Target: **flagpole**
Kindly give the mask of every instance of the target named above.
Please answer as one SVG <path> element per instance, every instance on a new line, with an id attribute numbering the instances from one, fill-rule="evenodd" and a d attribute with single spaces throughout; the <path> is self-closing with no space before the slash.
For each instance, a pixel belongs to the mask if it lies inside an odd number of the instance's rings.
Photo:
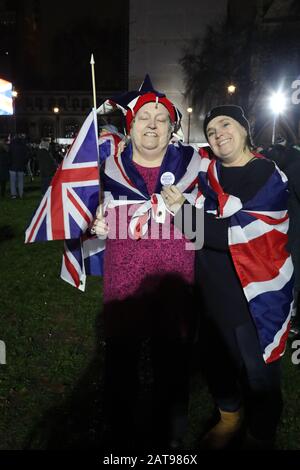
<path id="1" fill-rule="evenodd" d="M 95 62 L 94 57 L 92 52 L 90 61 L 92 76 L 92 85 L 93 97 L 93 101 L 94 107 L 93 105 L 94 118 L 97 124 L 97 113 L 96 94 L 95 73 L 94 68 Z M 103 196 L 100 181 L 100 162 L 98 159 L 99 175 L 99 215 L 103 217 L 103 207 L 102 209 Z M 97 127 L 96 131 L 97 139 L 98 137 L 98 129 Z M 96 216 L 98 215 L 97 213 Z"/>
<path id="2" fill-rule="evenodd" d="M 92 82 L 93 98 L 94 108 L 96 112 L 96 91 L 95 78 L 95 74 L 94 67 L 95 63 L 93 54 L 91 54 L 91 58 L 90 62 L 92 74 Z"/>

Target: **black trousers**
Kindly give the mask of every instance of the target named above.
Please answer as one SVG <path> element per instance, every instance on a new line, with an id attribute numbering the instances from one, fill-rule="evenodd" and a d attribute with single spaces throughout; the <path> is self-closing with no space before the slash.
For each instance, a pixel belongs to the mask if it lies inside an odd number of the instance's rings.
<path id="1" fill-rule="evenodd" d="M 151 409 L 149 423 L 141 423 L 149 427 L 152 442 L 166 446 L 172 441 L 180 440 L 185 433 L 187 426 L 189 390 L 190 352 L 196 328 L 195 319 L 194 293 L 192 287 L 175 274 L 169 274 L 159 278 L 145 278 L 144 283 L 147 288 L 138 296 L 108 303 L 104 307 L 104 322 L 106 349 L 105 368 L 105 406 L 106 420 L 112 427 L 116 440 L 124 441 L 124 436 L 129 436 L 131 430 L 138 434 L 140 425 L 137 406 L 140 396 L 141 374 L 147 370 L 151 376 L 147 386 L 151 391 L 152 398 L 149 405 Z M 148 370 L 144 364 L 148 359 Z"/>
<path id="2" fill-rule="evenodd" d="M 204 367 L 209 387 L 218 407 L 225 411 L 235 411 L 241 406 L 242 402 L 245 407 L 247 420 L 250 433 L 257 439 L 273 439 L 275 435 L 282 410 L 282 398 L 280 382 L 280 359 L 267 365 L 263 359 L 256 331 L 252 321 L 246 323 L 235 328 L 219 329 L 207 319 L 200 329 L 203 333 L 201 337 L 202 345 L 202 353 L 204 357 Z"/>
<path id="3" fill-rule="evenodd" d="M 141 423 L 142 416 L 138 415 L 138 401 L 141 390 L 140 384 L 141 366 L 141 353 L 146 351 L 142 346 L 142 340 L 117 337 L 106 339 L 105 382 L 104 407 L 106 422 L 111 428 L 114 442 L 117 447 L 128 447 L 128 439 L 137 439 L 140 432 L 139 428 L 143 427 L 142 434 L 147 435 L 152 445 L 168 446 L 172 441 L 178 441 L 182 439 L 187 429 L 189 389 L 189 369 L 190 345 L 179 340 L 156 338 L 150 338 L 148 351 L 150 362 L 148 369 L 152 371 L 152 376 L 148 381 L 152 390 L 151 397 L 146 406 L 151 408 L 146 413 L 142 411 L 142 415 L 150 418 L 147 423 Z M 147 360 L 143 356 L 143 361 Z M 143 370 L 145 374 L 145 364 Z"/>
<path id="4" fill-rule="evenodd" d="M 5 180 L 0 180 L 0 194 L 2 198 L 4 198 L 6 193 L 6 187 L 7 181 Z"/>

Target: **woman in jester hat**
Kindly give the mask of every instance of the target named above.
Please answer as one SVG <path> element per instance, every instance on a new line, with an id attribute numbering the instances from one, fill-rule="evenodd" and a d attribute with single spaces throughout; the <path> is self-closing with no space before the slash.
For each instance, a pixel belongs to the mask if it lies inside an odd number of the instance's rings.
<path id="1" fill-rule="evenodd" d="M 160 192 L 165 185 L 177 185 L 191 203 L 195 203 L 197 191 L 196 182 L 201 160 L 198 153 L 191 147 L 180 142 L 171 143 L 179 129 L 181 114 L 167 97 L 153 88 L 148 75 L 140 88 L 111 99 L 105 103 L 105 108 L 116 107 L 124 112 L 129 143 L 123 150 L 106 159 L 101 176 L 104 198 L 103 207 L 99 207 L 91 232 L 106 239 L 103 288 L 106 353 L 105 364 L 105 413 L 115 446 L 137 445 L 134 440 L 138 433 L 135 427 L 136 418 L 135 414 L 140 383 L 139 362 L 145 339 L 150 350 L 152 378 L 152 424 L 149 428 L 151 445 L 178 447 L 184 436 L 187 425 L 189 389 L 189 353 L 195 328 L 193 303 L 194 251 L 192 245 L 172 223 L 173 215 L 167 209 Z"/>

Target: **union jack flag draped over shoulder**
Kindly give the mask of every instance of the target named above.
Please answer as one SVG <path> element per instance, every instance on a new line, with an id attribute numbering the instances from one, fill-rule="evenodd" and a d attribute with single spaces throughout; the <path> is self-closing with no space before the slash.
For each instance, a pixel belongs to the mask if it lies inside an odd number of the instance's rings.
<path id="1" fill-rule="evenodd" d="M 201 161 L 198 153 L 190 146 L 179 143 L 169 145 L 161 167 L 154 195 L 149 195 L 144 181 L 134 166 L 132 159 L 132 146 L 128 145 L 119 156 L 116 145 L 111 145 L 111 153 L 105 162 L 105 167 L 102 172 L 102 178 L 104 193 L 104 207 L 109 204 L 110 208 L 126 205 L 137 206 L 133 213 L 129 227 L 136 240 L 140 239 L 148 231 L 148 223 L 151 217 L 158 223 L 164 223 L 166 212 L 166 207 L 160 195 L 162 187 L 163 175 L 173 175 L 175 183 L 191 203 L 195 203 L 197 191 L 196 183 Z M 87 274 L 97 275 L 102 273 L 103 253 L 106 242 L 87 236 L 77 240 L 66 241 L 66 247 L 62 264 L 61 277 L 67 282 L 83 291 Z"/>
<path id="2" fill-rule="evenodd" d="M 167 209 L 160 194 L 163 185 L 168 183 L 164 183 L 165 178 L 172 177 L 172 184 L 176 185 L 178 189 L 182 191 L 186 198 L 190 203 L 195 204 L 197 192 L 197 182 L 200 165 L 201 160 L 197 151 L 193 147 L 178 142 L 173 144 L 169 144 L 160 168 L 159 176 L 156 185 L 155 192 L 150 196 L 144 181 L 135 167 L 132 158 L 132 147 L 130 143 L 120 155 L 121 156 L 107 159 L 102 178 L 104 189 L 104 202 L 111 207 L 116 207 L 124 205 L 136 205 L 137 209 L 133 212 L 129 226 L 131 233 L 137 241 L 148 231 L 148 223 L 151 217 L 158 223 L 164 223 L 166 216 Z"/>
<path id="3" fill-rule="evenodd" d="M 221 218 L 229 218 L 228 238 L 230 251 L 236 272 L 240 280 L 258 335 L 265 363 L 270 363 L 284 354 L 290 323 L 291 310 L 293 298 L 293 267 L 290 254 L 286 251 L 288 225 L 289 221 L 287 210 L 287 177 L 274 165 L 274 172 L 265 184 L 252 199 L 243 204 L 238 197 L 224 193 L 219 181 L 219 163 L 214 159 L 209 159 L 204 149 L 200 151 L 202 157 L 201 170 L 199 175 L 201 192 L 198 193 L 198 199 L 204 201 L 205 210 Z"/>

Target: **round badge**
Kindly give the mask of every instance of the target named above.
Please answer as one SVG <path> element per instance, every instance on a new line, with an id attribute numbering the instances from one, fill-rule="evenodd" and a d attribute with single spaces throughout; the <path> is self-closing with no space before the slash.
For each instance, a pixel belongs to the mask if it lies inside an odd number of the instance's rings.
<path id="1" fill-rule="evenodd" d="M 175 177 L 173 173 L 169 172 L 166 172 L 161 175 L 160 181 L 163 186 L 169 186 L 173 185 L 175 181 Z"/>

